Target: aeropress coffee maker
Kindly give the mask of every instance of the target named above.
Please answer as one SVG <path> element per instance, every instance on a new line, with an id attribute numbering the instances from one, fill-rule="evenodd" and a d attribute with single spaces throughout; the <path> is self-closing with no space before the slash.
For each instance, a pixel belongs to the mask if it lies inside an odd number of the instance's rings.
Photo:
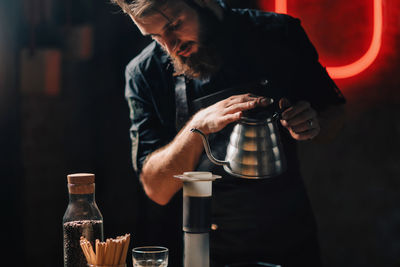
<path id="1" fill-rule="evenodd" d="M 182 175 L 177 175 L 173 177 L 183 180 L 183 221 L 184 243 L 184 267 L 210 267 L 209 242 L 209 233 L 211 226 L 211 211 L 212 189 L 212 182 L 217 179 L 221 178 L 222 176 L 214 175 L 210 172 L 186 172 Z"/>

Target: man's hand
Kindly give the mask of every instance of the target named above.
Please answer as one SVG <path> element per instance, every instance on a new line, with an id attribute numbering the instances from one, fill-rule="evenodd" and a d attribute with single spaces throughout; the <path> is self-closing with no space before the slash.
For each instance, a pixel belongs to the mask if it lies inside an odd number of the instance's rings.
<path id="1" fill-rule="evenodd" d="M 304 101 L 300 101 L 295 104 L 291 106 L 289 101 L 286 98 L 282 98 L 279 102 L 279 107 L 283 110 L 281 120 L 281 124 L 286 128 L 287 128 L 292 137 L 297 140 L 307 140 L 312 139 L 318 135 L 320 131 L 320 126 L 316 111 L 312 108 L 309 102 Z"/>
<path id="2" fill-rule="evenodd" d="M 255 96 L 250 94 L 244 94 L 232 96 L 213 105 L 201 110 L 194 115 L 190 123 L 192 128 L 196 128 L 200 130 L 205 134 L 215 133 L 221 130 L 230 123 L 231 123 L 240 119 L 242 115 L 242 111 L 248 110 L 260 105 L 266 105 L 269 103 L 269 99 L 262 97 Z"/>

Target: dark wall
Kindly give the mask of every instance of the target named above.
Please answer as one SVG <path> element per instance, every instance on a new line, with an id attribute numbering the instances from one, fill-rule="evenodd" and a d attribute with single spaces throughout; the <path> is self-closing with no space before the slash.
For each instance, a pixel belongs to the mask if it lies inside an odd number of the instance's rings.
<path id="1" fill-rule="evenodd" d="M 45 10 L 45 3 L 52 3 L 49 13 L 37 11 L 43 16 L 32 26 L 25 4 L 35 1 L 10 1 L 0 1 L 0 152 L 2 209 L 6 217 L 4 234 L 13 244 L 9 252 L 20 260 L 8 266 L 23 266 L 26 261 L 31 266 L 62 266 L 62 218 L 68 202 L 66 175 L 75 172 L 91 172 L 96 174 L 96 195 L 97 203 L 104 216 L 105 237 L 112 237 L 129 232 L 133 236 L 131 245 L 157 244 L 172 247 L 172 253 L 178 254 L 179 230 L 180 212 L 170 206 L 161 208 L 148 200 L 132 170 L 130 156 L 128 108 L 124 98 L 124 66 L 150 41 L 143 38 L 127 16 L 121 15 L 117 8 L 104 1 L 40 1 L 39 10 Z M 348 101 L 346 105 L 347 116 L 346 125 L 335 141 L 329 144 L 300 143 L 303 172 L 319 225 L 322 251 L 327 266 L 397 266 L 400 262 L 400 197 L 399 192 L 400 162 L 399 146 L 400 126 L 400 92 L 400 34 L 399 5 L 393 0 L 384 0 L 385 19 L 382 51 L 374 64 L 357 77 L 337 81 Z M 36 53 L 45 49 L 57 49 L 62 54 L 59 92 L 52 94 L 45 90 L 33 91 L 22 90 L 21 52 L 25 47 Z M 71 36 L 71 31 L 84 25 L 91 25 L 93 30 L 93 47 L 91 56 L 78 58 L 72 55 L 75 51 L 66 40 Z M 307 31 L 321 33 L 324 26 L 308 23 L 305 16 L 304 21 Z M 232 5 L 256 7 L 256 1 L 231 1 Z M 174 227 L 175 231 L 168 231 L 169 227 Z M 317 40 L 318 45 L 325 43 Z"/>
<path id="2" fill-rule="evenodd" d="M 347 99 L 346 109 L 347 117 L 344 129 L 333 143 L 324 145 L 311 143 L 302 143 L 300 153 L 304 175 L 320 228 L 320 237 L 324 259 L 328 266 L 398 266 L 400 262 L 400 199 L 399 190 L 400 164 L 399 143 L 400 129 L 400 55 L 399 51 L 400 43 L 400 4 L 395 1 L 383 1 L 383 30 L 381 50 L 373 64 L 363 72 L 355 77 L 336 81 Z M 349 55 L 353 57 L 349 62 L 364 54 L 372 36 L 372 1 L 355 1 L 350 2 L 342 1 L 328 4 L 329 0 L 326 5 L 321 5 L 323 12 L 338 10 L 340 6 L 344 7 L 343 11 L 348 12 L 355 6 L 357 11 L 353 16 L 337 15 L 333 16 L 325 15 L 328 19 L 319 24 L 306 22 L 309 16 L 304 16 L 303 23 L 314 38 L 316 46 L 321 48 L 321 58 L 330 64 L 344 61 L 344 55 Z M 338 55 L 335 60 L 328 54 L 329 48 L 323 44 L 330 40 L 337 45 L 329 47 L 331 52 L 337 47 Z M 326 39 L 320 37 L 325 33 Z M 339 30 L 334 30 L 331 25 Z"/>
<path id="3" fill-rule="evenodd" d="M 8 244 L 4 246 L 5 248 L 2 254 L 8 257 L 4 260 L 11 259 L 18 259 L 24 248 L 25 241 L 23 231 L 23 213 L 22 209 L 23 201 L 21 197 L 21 193 L 24 189 L 20 145 L 21 136 L 20 123 L 20 106 L 19 95 L 16 89 L 17 83 L 17 59 L 16 61 L 18 40 L 17 31 L 18 27 L 17 12 L 17 3 L 10 1 L 0 1 L 0 41 L 0 71 L 0 167 L 1 173 L 0 200 L 2 213 L 1 218 L 1 234 Z M 20 264 L 25 264 L 22 260 Z"/>

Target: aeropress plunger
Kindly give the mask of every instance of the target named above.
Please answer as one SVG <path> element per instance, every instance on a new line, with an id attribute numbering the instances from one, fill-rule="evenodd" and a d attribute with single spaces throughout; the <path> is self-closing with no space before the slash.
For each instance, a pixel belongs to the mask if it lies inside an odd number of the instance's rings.
<path id="1" fill-rule="evenodd" d="M 208 172 L 186 172 L 182 175 L 173 176 L 183 181 L 183 221 L 184 243 L 184 267 L 210 267 L 209 246 L 209 233 L 211 225 L 211 209 L 212 187 L 212 181 L 222 177 Z"/>

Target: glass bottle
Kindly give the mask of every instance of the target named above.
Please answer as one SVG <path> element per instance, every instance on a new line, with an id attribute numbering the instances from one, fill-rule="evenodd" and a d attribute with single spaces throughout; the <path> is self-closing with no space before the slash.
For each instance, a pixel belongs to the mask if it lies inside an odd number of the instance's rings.
<path id="1" fill-rule="evenodd" d="M 92 243 L 92 247 L 94 248 L 95 240 L 98 239 L 103 242 L 103 217 L 95 201 L 95 175 L 88 173 L 79 173 L 75 174 L 71 174 L 67 176 L 69 197 L 69 203 L 63 218 L 63 233 L 64 255 L 64 267 L 87 267 L 87 262 L 80 245 L 80 237 L 83 236 Z"/>

